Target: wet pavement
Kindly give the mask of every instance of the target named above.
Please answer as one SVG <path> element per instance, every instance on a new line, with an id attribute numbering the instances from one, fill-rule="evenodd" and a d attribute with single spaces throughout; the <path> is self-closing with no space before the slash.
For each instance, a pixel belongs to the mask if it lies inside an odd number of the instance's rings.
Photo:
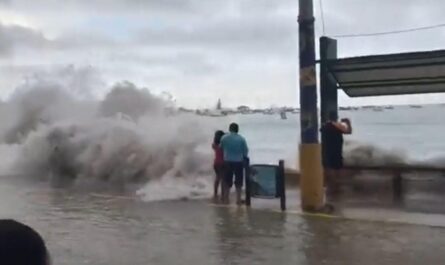
<path id="1" fill-rule="evenodd" d="M 403 218 L 410 218 L 414 215 L 420 216 L 417 224 L 427 217 L 436 216 L 437 220 L 445 220 L 442 214 L 412 213 L 389 207 L 366 210 L 349 201 L 350 206 L 341 210 L 346 217 L 353 215 L 360 220 L 301 215 L 290 201 L 291 210 L 286 214 L 275 211 L 274 202 L 253 201 L 253 209 L 214 206 L 205 201 L 142 202 L 136 199 L 117 195 L 107 195 L 65 190 L 57 190 L 31 185 L 12 183 L 1 181 L 0 186 L 0 217 L 18 219 L 36 228 L 45 237 L 55 264 L 77 264 L 112 265 L 123 264 L 140 265 L 189 264 L 217 265 L 238 264 L 295 264 L 299 265 L 320 264 L 384 264 L 445 264 L 445 229 L 438 224 L 436 226 L 405 224 Z M 378 210 L 387 212 L 371 222 L 368 217 Z M 289 200 L 296 201 L 295 194 L 290 193 Z M 390 220 L 398 216 L 400 220 Z"/>

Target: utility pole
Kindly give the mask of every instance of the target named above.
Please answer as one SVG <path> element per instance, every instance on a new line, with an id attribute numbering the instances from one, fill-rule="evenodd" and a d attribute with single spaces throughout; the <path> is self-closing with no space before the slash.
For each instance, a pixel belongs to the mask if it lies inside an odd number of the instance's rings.
<path id="1" fill-rule="evenodd" d="M 299 0 L 299 50 L 300 72 L 300 107 L 301 111 L 300 116 L 301 136 L 300 153 L 300 171 L 301 203 L 303 211 L 318 211 L 322 209 L 324 204 L 323 173 L 321 163 L 321 145 L 319 144 L 318 133 L 319 128 L 318 124 L 316 63 L 315 52 L 315 40 L 313 0 Z"/>

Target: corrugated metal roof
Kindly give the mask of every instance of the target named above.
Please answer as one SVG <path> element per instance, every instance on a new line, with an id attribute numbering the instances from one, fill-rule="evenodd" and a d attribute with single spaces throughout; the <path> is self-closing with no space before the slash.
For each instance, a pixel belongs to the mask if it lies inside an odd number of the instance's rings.
<path id="1" fill-rule="evenodd" d="M 346 94 L 353 97 L 412 94 L 445 92 L 445 49 L 436 51 L 409 53 L 369 56 L 348 58 L 328 61 L 328 67 L 338 83 L 339 87 L 344 90 Z"/>

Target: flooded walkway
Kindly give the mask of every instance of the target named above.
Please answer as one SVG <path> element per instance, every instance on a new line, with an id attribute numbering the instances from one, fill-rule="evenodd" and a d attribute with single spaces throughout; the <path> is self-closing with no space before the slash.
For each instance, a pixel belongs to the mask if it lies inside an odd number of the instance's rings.
<path id="1" fill-rule="evenodd" d="M 342 219 L 313 217 L 290 213 L 282 213 L 258 209 L 247 210 L 243 208 L 229 207 L 216 207 L 204 201 L 187 201 L 144 203 L 131 198 L 55 190 L 33 186 L 0 182 L 0 218 L 14 218 L 27 223 L 39 230 L 47 241 L 55 264 L 66 265 L 92 264 L 96 265 L 197 264 L 216 265 L 239 264 L 295 264 L 299 265 L 332 264 L 392 265 L 403 264 L 444 264 L 445 229 L 438 227 L 379 222 L 367 222 Z"/>

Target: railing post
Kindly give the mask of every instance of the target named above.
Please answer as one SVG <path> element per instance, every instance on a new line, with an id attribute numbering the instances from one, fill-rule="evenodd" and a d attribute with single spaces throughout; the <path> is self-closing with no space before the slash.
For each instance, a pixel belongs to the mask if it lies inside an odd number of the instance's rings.
<path id="1" fill-rule="evenodd" d="M 284 160 L 280 160 L 279 163 L 279 174 L 278 176 L 280 180 L 279 182 L 280 198 L 280 206 L 282 211 L 285 211 L 286 209 L 286 190 L 285 171 L 285 167 Z"/>
<path id="2" fill-rule="evenodd" d="M 251 182 L 250 180 L 251 176 L 250 165 L 250 161 L 251 160 L 247 159 L 245 161 L 245 168 L 244 172 L 245 178 L 245 202 L 246 206 L 250 207 L 251 205 L 251 192 L 250 187 L 251 189 Z"/>

